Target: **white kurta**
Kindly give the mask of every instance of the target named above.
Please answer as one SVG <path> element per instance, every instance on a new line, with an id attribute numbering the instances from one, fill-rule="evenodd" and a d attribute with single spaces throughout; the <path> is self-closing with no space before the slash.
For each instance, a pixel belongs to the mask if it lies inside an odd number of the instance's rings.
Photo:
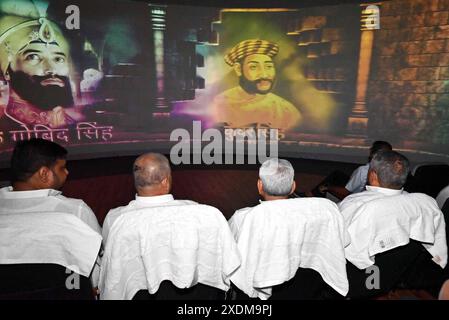
<path id="1" fill-rule="evenodd" d="M 61 265 L 88 278 L 92 270 L 101 246 L 101 236 L 78 218 L 70 214 L 62 212 L 34 212 L 30 213 L 0 213 L 0 264 L 44 263 Z"/>
<path id="2" fill-rule="evenodd" d="M 445 268 L 447 261 L 447 248 L 444 218 L 434 199 L 424 194 L 418 193 L 409 193 L 398 190 L 367 186 L 367 191 L 349 196 L 340 203 L 339 207 L 345 220 L 346 226 L 351 238 L 351 244 L 345 248 L 345 255 L 348 260 L 360 269 L 365 269 L 375 263 L 375 255 L 409 243 L 410 239 L 422 242 L 424 247 L 432 254 L 434 262 Z"/>
<path id="3" fill-rule="evenodd" d="M 164 195 L 147 197 L 143 197 L 136 195 L 134 200 L 131 201 L 128 205 L 111 209 L 108 213 L 103 223 L 103 229 L 102 233 L 104 246 L 106 245 L 107 239 L 111 228 L 117 218 L 123 214 L 131 212 L 131 213 L 141 209 L 148 208 L 164 206 L 181 205 L 196 204 L 196 202 L 188 200 L 175 200 L 171 194 Z"/>
<path id="4" fill-rule="evenodd" d="M 131 299 L 140 290 L 148 290 L 151 295 L 158 291 L 161 281 L 168 280 L 179 288 L 187 288 L 200 283 L 227 291 L 230 287 L 230 275 L 240 266 L 240 256 L 234 239 L 225 218 L 220 211 L 213 207 L 199 204 L 184 204 L 141 209 L 119 216 L 111 228 L 103 257 L 100 278 L 100 289 L 101 299 Z"/>
<path id="5" fill-rule="evenodd" d="M 293 278 L 299 268 L 310 268 L 318 272 L 322 277 L 324 281 L 342 295 L 346 295 L 349 289 L 346 271 L 346 262 L 344 254 L 344 246 L 348 244 L 349 237 L 345 236 L 344 223 L 336 205 L 327 199 L 315 198 L 293 199 L 266 201 L 253 208 L 247 208 L 238 212 L 236 217 L 230 221 L 238 240 L 238 247 L 242 257 L 242 265 L 231 277 L 231 281 L 241 290 L 251 297 L 258 297 L 262 299 L 268 299 L 271 295 L 272 287 L 280 284 Z"/>
<path id="6" fill-rule="evenodd" d="M 101 228 L 98 223 L 96 216 L 92 211 L 82 200 L 64 197 L 61 192 L 53 189 L 45 189 L 29 191 L 13 191 L 12 187 L 7 187 L 0 189 L 0 214 L 5 213 L 43 212 L 63 212 L 75 215 L 95 231 L 101 234 Z"/>

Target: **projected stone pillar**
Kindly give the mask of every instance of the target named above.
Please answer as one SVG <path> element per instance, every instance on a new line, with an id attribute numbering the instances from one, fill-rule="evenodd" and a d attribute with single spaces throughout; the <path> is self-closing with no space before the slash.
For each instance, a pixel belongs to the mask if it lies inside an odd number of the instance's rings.
<path id="1" fill-rule="evenodd" d="M 156 87 L 156 110 L 152 113 L 156 118 L 161 116 L 165 117 L 170 115 L 169 105 L 165 96 L 165 81 L 164 58 L 164 45 L 166 13 L 165 8 L 161 6 L 149 5 L 151 9 L 151 15 L 154 44 L 155 69 Z"/>
<path id="2" fill-rule="evenodd" d="M 361 23 L 361 36 L 359 60 L 356 87 L 356 94 L 355 103 L 348 120 L 347 136 L 351 136 L 363 138 L 367 138 L 368 114 L 366 104 L 366 97 L 369 78 L 374 36 L 374 30 L 379 29 L 379 13 L 377 5 L 370 5 L 362 10 Z"/>

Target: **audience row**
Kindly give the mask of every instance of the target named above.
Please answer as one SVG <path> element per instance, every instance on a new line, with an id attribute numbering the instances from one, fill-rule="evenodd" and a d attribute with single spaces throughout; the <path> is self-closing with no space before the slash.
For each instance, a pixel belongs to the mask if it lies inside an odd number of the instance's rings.
<path id="1" fill-rule="evenodd" d="M 440 287 L 449 276 L 447 264 L 447 227 L 442 209 L 445 191 L 437 200 L 421 193 L 407 193 L 403 188 L 410 170 L 408 159 L 392 149 L 388 142 L 373 143 L 368 164 L 355 171 L 345 188 L 324 183 L 309 197 L 293 197 L 296 186 L 293 166 L 285 159 L 269 159 L 260 166 L 257 188 L 262 199 L 257 206 L 237 210 L 228 222 L 217 208 L 187 200 L 176 200 L 171 193 L 172 181 L 170 163 L 164 155 L 153 153 L 144 154 L 135 160 L 133 168 L 136 197 L 128 205 L 110 210 L 101 228 L 92 210 L 81 200 L 64 197 L 60 191 L 68 175 L 66 167 L 66 149 L 52 142 L 40 138 L 17 143 L 11 159 L 12 186 L 0 189 L 0 269 L 27 264 L 54 264 L 62 266 L 82 277 L 90 279 L 96 295 L 99 299 L 174 298 L 185 297 L 178 289 L 203 288 L 206 296 L 192 295 L 197 298 L 268 299 L 328 299 L 373 297 L 397 287 Z M 0 297 L 17 296 L 18 280 L 4 273 Z M 330 191 L 343 201 L 336 203 L 321 196 Z"/>

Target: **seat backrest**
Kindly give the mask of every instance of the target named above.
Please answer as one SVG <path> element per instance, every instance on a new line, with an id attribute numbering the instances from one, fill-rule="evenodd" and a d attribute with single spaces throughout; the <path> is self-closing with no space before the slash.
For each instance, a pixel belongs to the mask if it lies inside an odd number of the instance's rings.
<path id="1" fill-rule="evenodd" d="M 326 283 L 318 272 L 309 268 L 299 268 L 296 273 L 293 279 L 276 286 L 272 287 L 272 295 L 269 300 L 318 300 L 341 299 L 344 297 L 339 294 L 331 287 Z"/>
<path id="2" fill-rule="evenodd" d="M 0 300 L 93 300 L 94 298 L 91 282 L 88 278 L 73 272 L 60 265 L 52 264 L 4 264 L 0 266 Z"/>
<path id="3" fill-rule="evenodd" d="M 284 200 L 266 201 L 247 212 L 239 229 L 238 242 L 238 247 L 242 257 L 242 265 L 231 278 L 235 286 L 251 298 L 269 299 L 274 291 L 281 296 L 281 290 L 276 287 L 295 278 L 300 283 L 308 277 L 302 277 L 303 273 L 299 269 L 312 269 L 318 274 L 317 281 L 317 286 L 321 286 L 323 281 L 328 284 L 343 296 L 347 293 L 348 287 L 345 265 L 344 248 L 345 236 L 343 219 L 336 205 L 327 199 L 319 198 L 301 198 Z M 291 298 L 295 299 L 301 299 L 302 292 L 297 291 L 297 295 Z"/>
<path id="4" fill-rule="evenodd" d="M 444 205 L 449 198 L 449 185 L 448 185 L 439 192 L 436 198 L 437 203 L 439 207 L 440 208 L 442 209 Z"/>
<path id="5" fill-rule="evenodd" d="M 165 280 L 160 285 L 159 289 L 155 294 L 151 294 L 146 290 L 141 290 L 136 293 L 132 300 L 225 300 L 225 291 L 209 286 L 199 283 L 189 288 L 181 289 L 175 286 L 171 281 Z"/>
<path id="6" fill-rule="evenodd" d="M 110 231 L 102 260 L 102 266 L 100 276 L 100 283 L 101 299 L 132 299 L 139 290 L 147 290 L 152 296 L 160 289 L 160 285 L 165 280 L 169 280 L 176 288 L 186 289 L 202 283 L 226 292 L 230 287 L 229 275 L 240 266 L 240 259 L 235 241 L 226 220 L 219 210 L 210 206 L 195 204 L 146 208 L 124 214 L 115 221 Z"/>
<path id="7" fill-rule="evenodd" d="M 419 242 L 412 240 L 407 244 L 376 255 L 375 264 L 365 269 L 361 270 L 348 261 L 347 270 L 349 285 L 349 290 L 348 297 L 354 299 L 373 298 L 387 293 L 396 288 L 398 284 L 402 281 L 407 274 L 407 271 L 412 268 L 414 263 L 425 250 Z"/>
<path id="8" fill-rule="evenodd" d="M 449 184 L 449 165 L 444 163 L 426 163 L 415 166 L 413 170 L 411 180 L 406 184 L 405 190 L 409 192 L 417 192 L 424 193 L 434 198 L 435 198 L 442 189 Z"/>

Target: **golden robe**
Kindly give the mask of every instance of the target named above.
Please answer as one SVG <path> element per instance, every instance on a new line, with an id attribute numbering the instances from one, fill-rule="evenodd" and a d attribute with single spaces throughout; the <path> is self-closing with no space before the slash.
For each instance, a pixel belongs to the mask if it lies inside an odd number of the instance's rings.
<path id="1" fill-rule="evenodd" d="M 246 127 L 254 123 L 265 124 L 272 128 L 276 128 L 286 130 L 290 129 L 298 125 L 302 117 L 298 109 L 286 100 L 272 93 L 264 94 L 250 94 L 245 91 L 239 86 L 223 92 L 215 97 L 213 101 L 213 114 L 216 123 L 224 123 L 233 128 Z"/>

